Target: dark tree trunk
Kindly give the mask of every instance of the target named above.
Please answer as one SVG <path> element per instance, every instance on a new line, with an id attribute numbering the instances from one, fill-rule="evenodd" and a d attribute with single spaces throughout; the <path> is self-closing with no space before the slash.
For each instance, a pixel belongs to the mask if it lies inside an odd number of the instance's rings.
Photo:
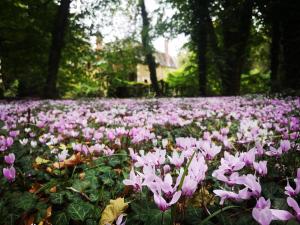
<path id="1" fill-rule="evenodd" d="M 271 73 L 270 77 L 271 85 L 271 91 L 274 92 L 278 91 L 279 87 L 278 79 L 279 58 L 280 50 L 280 23 L 278 19 L 279 18 L 276 18 L 272 17 L 271 37 L 270 59 L 271 63 L 270 67 Z"/>
<path id="2" fill-rule="evenodd" d="M 226 0 L 224 6 L 224 15 L 222 20 L 222 24 L 224 48 L 224 71 L 222 74 L 222 79 L 223 95 L 238 95 L 240 92 L 240 87 L 241 75 L 243 67 L 245 63 L 246 55 L 246 51 L 248 40 L 250 33 L 252 18 L 252 12 L 254 1 L 252 0 L 237 1 L 235 0 Z"/>
<path id="3" fill-rule="evenodd" d="M 199 91 L 200 96 L 207 96 L 207 60 L 206 56 L 207 52 L 207 31 L 209 19 L 209 12 L 208 10 L 209 0 L 203 0 L 198 2 L 197 0 L 190 0 L 190 4 L 192 13 L 192 39 L 196 46 L 197 60 L 198 71 Z"/>
<path id="4" fill-rule="evenodd" d="M 224 63 L 224 59 L 223 52 L 219 46 L 216 33 L 215 30 L 212 19 L 211 18 L 209 14 L 208 16 L 209 19 L 208 22 L 207 32 L 208 36 L 208 44 L 213 54 L 212 59 L 213 63 L 217 66 L 217 71 L 218 69 L 219 74 L 222 74 L 223 73 Z"/>
<path id="5" fill-rule="evenodd" d="M 5 88 L 4 83 L 5 85 L 4 77 L 2 73 L 3 73 L 2 62 L 3 64 L 2 59 L 2 40 L 0 36 L 0 98 L 3 98 L 4 96 L 4 92 Z M 2 85 L 1 83 L 2 80 Z"/>
<path id="6" fill-rule="evenodd" d="M 69 12 L 71 0 L 61 0 L 61 1 L 57 14 L 52 34 L 52 41 L 50 49 L 48 65 L 48 72 L 45 86 L 44 91 L 44 97 L 49 98 L 54 98 L 58 97 L 57 82 L 57 77 L 61 55 L 64 43 L 64 38 L 67 25 L 68 22 Z"/>
<path id="7" fill-rule="evenodd" d="M 281 9 L 282 27 L 282 37 L 281 42 L 282 40 L 283 54 L 283 66 L 284 72 L 283 87 L 287 89 L 300 90 L 300 64 L 299 60 L 300 50 L 300 18 L 299 14 L 300 10 L 300 1 L 296 0 L 281 0 L 281 4 L 280 11 Z"/>
<path id="8" fill-rule="evenodd" d="M 143 23 L 141 36 L 142 38 L 142 43 L 145 55 L 146 62 L 148 66 L 150 74 L 150 76 L 151 84 L 156 95 L 157 96 L 161 96 L 161 92 L 158 84 L 157 77 L 156 68 L 156 64 L 155 59 L 153 55 L 153 49 L 151 45 L 151 41 L 149 33 L 150 24 L 147 11 L 146 10 L 145 4 L 144 0 L 140 0 L 139 3 L 141 10 L 142 19 Z"/>

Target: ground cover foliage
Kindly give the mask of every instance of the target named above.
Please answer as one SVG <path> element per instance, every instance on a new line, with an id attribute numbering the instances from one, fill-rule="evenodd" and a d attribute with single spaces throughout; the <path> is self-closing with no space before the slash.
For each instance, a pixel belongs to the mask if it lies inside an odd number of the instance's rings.
<path id="1" fill-rule="evenodd" d="M 290 224 L 299 224 L 300 218 L 299 200 L 300 184 L 300 145 L 299 98 L 269 98 L 261 96 L 241 97 L 154 99 L 109 99 L 22 101 L 0 102 L 0 168 L 2 172 L 0 179 L 0 224 L 179 224 Z"/>

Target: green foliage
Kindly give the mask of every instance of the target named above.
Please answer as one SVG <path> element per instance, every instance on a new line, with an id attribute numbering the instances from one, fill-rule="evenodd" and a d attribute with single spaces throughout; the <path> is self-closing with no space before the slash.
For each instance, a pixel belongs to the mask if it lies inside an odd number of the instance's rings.
<path id="1" fill-rule="evenodd" d="M 41 0 L 35 1 L 20 1 L 16 0 L 12 1 L 5 0 L 0 2 L 0 48 L 1 70 L 4 93 L 4 97 L 29 96 L 42 96 L 43 90 L 45 83 L 48 66 L 48 62 L 49 50 L 51 42 L 51 34 L 53 27 L 54 20 L 58 7 L 57 2 Z M 85 26 L 81 21 L 87 11 L 80 14 L 71 14 L 65 38 L 65 47 L 64 45 L 58 76 L 58 86 L 60 96 L 74 97 L 89 96 L 103 96 L 103 91 L 100 86 L 96 86 L 93 71 L 89 70 L 88 65 L 95 60 L 95 55 L 89 42 Z"/>
<path id="2" fill-rule="evenodd" d="M 150 92 L 150 85 L 148 84 L 130 81 L 127 81 L 118 79 L 114 79 L 112 82 L 112 85 L 109 86 L 108 95 L 109 96 L 124 98 L 125 97 L 139 97 L 148 96 Z"/>
<path id="3" fill-rule="evenodd" d="M 37 197 L 34 195 L 30 193 L 26 193 L 26 192 L 20 196 L 20 198 L 16 203 L 16 208 L 20 209 L 24 211 L 28 211 L 32 209 L 34 207 L 37 200 Z"/>
<path id="4" fill-rule="evenodd" d="M 68 218 L 66 213 L 65 212 L 62 212 L 58 213 L 54 214 L 54 215 L 51 222 L 54 224 L 52 225 L 65 225 L 69 224 L 69 218 Z"/>
<path id="5" fill-rule="evenodd" d="M 53 204 L 63 204 L 64 200 L 64 193 L 51 193 L 50 195 L 50 199 Z"/>
<path id="6" fill-rule="evenodd" d="M 68 214 L 69 215 L 71 219 L 76 220 L 84 221 L 86 217 L 90 212 L 92 209 L 92 205 L 89 204 L 82 201 L 79 201 L 81 202 L 72 203 L 68 206 L 67 210 Z"/>
<path id="7" fill-rule="evenodd" d="M 50 35 L 54 15 L 56 8 L 56 4 L 52 1 L 45 2 L 41 0 L 37 1 L 11 1 L 5 0 L 0 2 L 0 43 L 1 49 L 0 54 L 2 70 L 1 72 L 5 91 L 10 90 L 13 83 L 17 81 L 19 83 L 17 95 L 25 96 L 28 95 L 40 95 L 42 86 L 41 84 L 44 80 L 44 76 L 47 68 L 48 50 L 50 42 Z"/>
<path id="8" fill-rule="evenodd" d="M 195 54 L 190 54 L 188 59 L 177 71 L 170 73 L 167 79 L 167 84 L 168 82 L 169 86 L 173 91 L 173 95 L 180 96 L 193 96 L 197 95 L 198 85 L 197 71 L 197 67 L 195 63 L 194 62 L 195 58 Z"/>
<path id="9" fill-rule="evenodd" d="M 263 74 L 259 71 L 256 68 L 255 70 L 251 70 L 248 74 L 242 74 L 241 79 L 241 93 L 244 94 L 264 93 L 267 93 L 269 90 L 270 79 L 270 75 L 269 73 Z"/>
<path id="10" fill-rule="evenodd" d="M 162 212 L 153 204 L 145 204 L 145 203 L 150 201 L 145 197 L 147 196 L 143 196 L 143 198 L 139 201 L 134 202 L 130 204 L 132 212 L 133 213 L 128 216 L 128 224 L 137 224 L 142 223 L 146 225 L 156 225 L 167 224 L 171 224 L 171 210 L 168 210 L 164 212 Z M 143 207 L 140 206 L 143 205 Z"/>
<path id="11" fill-rule="evenodd" d="M 174 72 L 170 73 L 167 79 L 168 84 L 171 89 L 171 95 L 180 96 L 187 96 L 189 97 L 194 96 L 198 96 L 199 88 L 199 84 L 198 71 L 196 63 L 196 56 L 194 52 L 189 52 L 184 56 L 185 58 L 180 68 Z M 216 77 L 215 68 L 211 66 L 208 71 L 208 85 L 207 83 L 208 94 L 215 95 L 220 93 L 220 85 L 218 77 Z"/>
<path id="12" fill-rule="evenodd" d="M 108 84 L 108 91 L 107 95 L 110 96 L 124 97 L 135 96 L 135 93 L 128 93 L 131 86 L 135 89 L 134 86 L 139 86 L 135 83 L 131 83 L 128 81 L 135 81 L 137 74 L 137 64 L 142 62 L 142 49 L 140 44 L 132 38 L 128 38 L 123 40 L 118 40 L 114 42 L 106 44 L 103 48 L 97 52 L 99 59 L 98 63 L 99 69 L 97 76 L 105 78 Z M 135 90 L 132 91 L 135 92 Z"/>

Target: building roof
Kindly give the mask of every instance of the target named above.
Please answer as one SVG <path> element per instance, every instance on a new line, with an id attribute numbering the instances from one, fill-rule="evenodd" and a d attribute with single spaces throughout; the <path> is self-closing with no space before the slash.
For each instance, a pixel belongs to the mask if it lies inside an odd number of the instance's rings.
<path id="1" fill-rule="evenodd" d="M 175 62 L 175 60 L 172 56 L 168 55 L 165 54 L 167 53 L 163 53 L 161 52 L 155 51 L 154 56 L 155 54 L 156 63 L 162 66 L 173 68 L 177 68 L 177 66 Z"/>

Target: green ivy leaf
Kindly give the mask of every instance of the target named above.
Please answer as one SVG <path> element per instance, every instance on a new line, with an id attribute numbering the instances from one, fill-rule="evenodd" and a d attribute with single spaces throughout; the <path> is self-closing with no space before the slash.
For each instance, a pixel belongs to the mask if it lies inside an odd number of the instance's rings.
<path id="1" fill-rule="evenodd" d="M 35 205 L 37 201 L 37 197 L 33 194 L 27 192 L 22 195 L 21 195 L 19 199 L 16 203 L 16 207 L 25 211 L 29 211 L 30 209 L 34 208 Z"/>
<path id="2" fill-rule="evenodd" d="M 52 219 L 52 224 L 55 225 L 67 225 L 69 224 L 69 220 L 66 213 L 65 212 L 61 212 L 61 213 L 54 214 L 53 218 Z"/>
<path id="3" fill-rule="evenodd" d="M 107 166 L 101 166 L 103 167 L 99 167 L 98 170 L 99 172 L 104 173 L 110 173 L 112 169 L 111 167 Z"/>
<path id="4" fill-rule="evenodd" d="M 8 214 L 5 220 L 5 224 L 10 225 L 15 225 L 17 220 L 19 217 L 19 216 L 13 213 L 9 213 L 11 214 Z"/>
<path id="5" fill-rule="evenodd" d="M 263 185 L 263 189 L 262 191 L 265 197 L 270 198 L 274 198 L 275 194 L 279 191 L 279 189 L 278 185 L 274 182 L 268 182 L 270 183 L 266 183 Z"/>
<path id="6" fill-rule="evenodd" d="M 291 220 L 289 221 L 288 221 L 287 225 L 300 225 L 298 224 L 300 223 L 295 220 Z"/>
<path id="7" fill-rule="evenodd" d="M 102 180 L 105 185 L 112 186 L 114 183 L 112 179 L 108 177 L 103 177 Z"/>
<path id="8" fill-rule="evenodd" d="M 249 225 L 253 225 L 257 224 L 253 218 L 251 214 L 252 213 L 247 213 L 249 214 L 241 214 L 238 218 L 235 224 L 238 225 L 243 225 L 245 224 Z"/>
<path id="9" fill-rule="evenodd" d="M 82 201 L 80 202 L 72 203 L 68 206 L 67 210 L 68 214 L 69 215 L 71 219 L 76 220 L 84 221 L 86 217 L 86 216 L 90 211 L 92 208 L 93 207 L 89 204 Z"/>
<path id="10" fill-rule="evenodd" d="M 110 166 L 115 167 L 115 166 L 120 164 L 121 163 L 119 159 L 115 158 L 113 158 L 109 160 L 108 163 Z"/>
<path id="11" fill-rule="evenodd" d="M 208 224 L 207 223 L 208 221 L 217 216 L 221 213 L 223 213 L 223 212 L 233 208 L 239 208 L 239 206 L 227 206 L 215 212 L 214 213 L 207 217 L 202 221 L 200 225 Z"/>
<path id="12" fill-rule="evenodd" d="M 97 225 L 98 224 L 97 221 L 90 219 L 88 219 L 85 224 L 88 225 Z"/>
<path id="13" fill-rule="evenodd" d="M 83 191 L 89 187 L 90 187 L 91 183 L 89 181 L 85 180 L 83 181 L 79 180 L 75 180 L 72 186 L 74 189 L 81 191 Z"/>
<path id="14" fill-rule="evenodd" d="M 51 193 L 50 195 L 50 199 L 53 204 L 63 204 L 64 200 L 64 194 L 62 193 Z"/>
<path id="15" fill-rule="evenodd" d="M 45 218 L 47 211 L 47 209 L 48 205 L 46 203 L 42 202 L 38 202 L 35 207 L 37 209 L 36 218 L 35 216 L 35 221 L 38 223 Z"/>
<path id="16" fill-rule="evenodd" d="M 272 204 L 275 209 L 279 209 L 286 210 L 288 209 L 288 205 L 286 201 L 286 198 L 274 198 L 273 200 L 273 204 Z"/>

